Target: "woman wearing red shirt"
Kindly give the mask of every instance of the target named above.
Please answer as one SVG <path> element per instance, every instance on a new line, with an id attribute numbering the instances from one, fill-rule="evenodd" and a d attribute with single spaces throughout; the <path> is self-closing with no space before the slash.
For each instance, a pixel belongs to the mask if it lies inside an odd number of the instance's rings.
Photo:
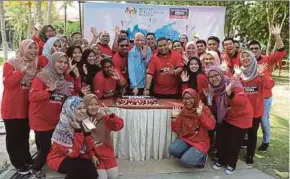
<path id="1" fill-rule="evenodd" d="M 50 38 L 55 36 L 56 34 L 55 35 L 55 30 L 52 25 L 47 25 L 43 26 L 39 33 L 39 35 L 40 41 L 38 42 L 39 50 L 38 54 L 41 55 L 42 55 L 44 45 L 47 41 Z"/>
<path id="2" fill-rule="evenodd" d="M 62 44 L 59 38 L 54 37 L 50 37 L 52 38 L 48 39 L 43 48 L 42 56 L 41 54 L 39 57 L 38 65 L 40 69 L 44 68 L 48 63 L 48 59 L 52 57 L 50 56 L 55 52 L 60 51 L 62 48 Z"/>
<path id="3" fill-rule="evenodd" d="M 181 164 L 185 167 L 204 167 L 207 157 L 207 153 L 209 149 L 210 145 L 210 140 L 208 134 L 208 130 L 214 129 L 215 125 L 215 120 L 208 107 L 204 106 L 195 90 L 189 88 L 184 91 L 182 95 L 183 99 L 184 107 L 180 112 L 180 108 L 175 108 L 172 112 L 172 120 L 171 125 L 172 131 L 178 134 L 179 138 L 172 143 L 169 147 L 169 154 L 177 158 L 181 158 Z"/>
<path id="4" fill-rule="evenodd" d="M 117 162 L 115 156 L 114 151 L 111 134 L 111 131 L 119 131 L 123 128 L 124 124 L 122 119 L 115 114 L 110 112 L 107 107 L 104 107 L 104 114 L 98 111 L 101 109 L 97 97 L 93 94 L 87 94 L 84 98 L 84 102 L 87 109 L 87 112 L 91 119 L 94 124 L 95 124 L 96 128 L 92 130 L 92 135 L 94 139 L 95 143 L 95 153 L 101 163 L 97 166 L 97 170 L 99 175 L 99 179 L 118 178 L 118 169 Z"/>
<path id="5" fill-rule="evenodd" d="M 12 164 L 16 169 L 18 173 L 24 175 L 29 173 L 28 164 L 32 163 L 29 147 L 29 131 L 30 133 L 28 114 L 28 109 L 29 103 L 28 96 L 30 89 L 31 83 L 35 75 L 37 70 L 38 52 L 38 47 L 36 43 L 32 40 L 25 40 L 21 42 L 19 49 L 18 56 L 14 59 L 6 61 L 3 68 L 3 80 L 4 90 L 2 99 L 1 110 L 2 118 L 4 121 L 6 132 L 6 147 L 10 160 Z"/>
<path id="6" fill-rule="evenodd" d="M 181 74 L 181 78 L 183 82 L 182 89 L 183 87 L 183 90 L 187 88 L 191 88 L 197 91 L 203 102 L 206 103 L 206 98 L 204 94 L 203 90 L 208 88 L 208 82 L 206 77 L 203 71 L 202 70 L 202 65 L 200 60 L 199 57 L 195 56 L 188 61 L 188 62 L 186 70 Z"/>
<path id="7" fill-rule="evenodd" d="M 79 46 L 72 46 L 68 48 L 67 53 L 66 53 L 69 58 L 70 65 L 69 65 L 70 67 L 66 73 L 66 79 L 69 83 L 70 91 L 71 89 L 71 94 L 74 95 L 78 96 L 81 95 L 81 74 L 83 74 L 83 62 L 81 61 L 82 59 L 82 48 Z"/>
<path id="8" fill-rule="evenodd" d="M 86 110 L 83 99 L 79 97 L 73 96 L 67 99 L 62 108 L 62 111 L 60 115 L 60 120 L 57 125 L 53 133 L 52 138 L 52 145 L 49 153 L 47 159 L 47 163 L 49 167 L 57 172 L 66 174 L 65 179 L 97 179 L 98 175 L 95 167 L 98 163 L 98 159 L 94 155 L 93 149 L 94 145 L 93 139 L 90 132 L 87 128 L 82 121 L 86 118 Z"/>
<path id="9" fill-rule="evenodd" d="M 267 66 L 264 64 L 259 67 L 258 66 L 257 61 L 254 55 L 251 51 L 245 50 L 241 53 L 240 57 L 242 65 L 241 70 L 242 72 L 241 77 L 241 81 L 243 85 L 245 93 L 247 94 L 249 100 L 250 100 L 254 113 L 252 127 L 248 129 L 247 153 L 247 157 L 246 162 L 249 165 L 253 165 L 254 161 L 253 162 L 253 158 L 255 155 L 256 146 L 257 140 L 257 133 L 259 126 L 259 124 L 263 115 L 264 107 L 264 87 L 263 72 Z"/>
<path id="10" fill-rule="evenodd" d="M 251 127 L 253 114 L 252 108 L 250 103 L 243 89 L 242 83 L 235 79 L 231 79 L 223 73 L 223 72 L 218 66 L 214 66 L 209 68 L 207 72 L 207 77 L 210 85 L 215 96 L 215 100 L 217 109 L 217 123 L 220 125 L 217 129 L 217 139 L 218 161 L 213 165 L 213 169 L 220 170 L 224 165 L 226 168 L 224 172 L 229 175 L 234 173 L 234 172 L 238 158 L 240 148 L 243 142 L 244 135 L 247 128 Z"/>
<path id="11" fill-rule="evenodd" d="M 64 75 L 66 70 L 68 67 L 68 58 L 65 53 L 61 52 L 55 52 L 49 60 L 48 64 L 41 72 L 37 74 L 33 81 L 31 89 L 29 95 L 30 106 L 29 107 L 29 121 L 31 129 L 33 129 L 35 133 L 35 139 L 38 149 L 37 156 L 31 168 L 35 178 L 45 178 L 45 174 L 41 170 L 46 162 L 46 158 L 50 148 L 51 144 L 51 137 L 55 127 L 59 120 L 59 115 L 61 111 L 61 107 L 66 97 L 70 95 L 68 83 L 65 79 Z"/>

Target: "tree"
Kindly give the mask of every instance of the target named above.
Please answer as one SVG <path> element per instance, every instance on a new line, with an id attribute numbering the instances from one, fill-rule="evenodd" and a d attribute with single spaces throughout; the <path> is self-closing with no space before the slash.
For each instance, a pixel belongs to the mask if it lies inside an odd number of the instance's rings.
<path id="1" fill-rule="evenodd" d="M 66 34 L 67 30 L 67 8 L 70 7 L 75 7 L 73 5 L 73 1 L 64 1 L 61 7 L 60 8 L 60 9 L 64 9 L 64 34 Z"/>
<path id="2" fill-rule="evenodd" d="M 42 17 L 41 9 L 42 1 L 38 0 L 35 1 L 36 5 L 35 8 L 36 6 L 36 22 L 39 22 L 37 23 L 43 24 Z"/>
<path id="3" fill-rule="evenodd" d="M 4 2 L 2 1 L 0 1 L 0 11 L 1 15 L 0 13 L 1 27 L 2 43 L 2 45 L 4 53 L 4 59 L 7 60 L 8 58 L 8 51 L 7 47 L 6 34 L 5 22 L 4 9 Z"/>
<path id="4" fill-rule="evenodd" d="M 51 22 L 52 14 L 53 2 L 54 1 L 50 0 L 48 6 L 47 13 L 46 22 L 47 26 L 49 24 L 51 24 L 52 20 Z"/>

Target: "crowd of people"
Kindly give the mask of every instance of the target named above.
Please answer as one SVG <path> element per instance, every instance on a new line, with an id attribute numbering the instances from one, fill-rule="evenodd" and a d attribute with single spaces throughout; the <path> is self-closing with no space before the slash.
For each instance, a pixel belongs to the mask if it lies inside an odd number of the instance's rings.
<path id="1" fill-rule="evenodd" d="M 89 43 L 80 32 L 76 32 L 69 36 L 57 34 L 53 26 L 45 25 L 41 29 L 35 25 L 33 38 L 24 40 L 20 43 L 16 58 L 7 60 L 3 68 L 3 80 L 4 88 L 1 112 L 7 133 L 6 138 L 6 144 L 11 163 L 22 176 L 31 172 L 36 179 L 45 179 L 45 174 L 42 169 L 46 163 L 52 169 L 60 173 L 66 174 L 66 179 L 75 179 L 79 178 L 92 179 L 118 178 L 118 169 L 111 137 L 111 131 L 121 131 L 124 125 L 123 119 L 111 112 L 109 108 L 98 100 L 126 95 L 142 95 L 168 99 L 182 99 L 184 107 L 173 107 L 171 129 L 179 136 L 169 147 L 169 154 L 180 159 L 182 166 L 203 168 L 209 153 L 215 161 L 212 169 L 219 170 L 224 169 L 226 174 L 233 174 L 235 170 L 239 152 L 242 145 L 247 147 L 246 164 L 253 165 L 257 142 L 257 132 L 261 122 L 263 133 L 263 140 L 258 150 L 265 153 L 269 146 L 271 130 L 269 116 L 272 99 L 272 89 L 275 84 L 271 77 L 272 67 L 287 55 L 280 35 L 281 27 L 277 26 L 271 28 L 276 42 L 276 51 L 268 56 L 262 56 L 260 43 L 255 40 L 250 41 L 246 49 L 242 49 L 237 41 L 230 37 L 226 37 L 222 42 L 220 48 L 220 39 L 214 36 L 210 36 L 205 40 L 196 37 L 190 41 L 186 35 L 181 35 L 179 40 L 173 40 L 162 37 L 156 38 L 154 33 L 144 34 L 137 32 L 133 41 L 129 40 L 127 31 L 115 27 L 115 35 L 112 47 L 109 46 L 111 36 L 106 32 L 98 32 L 95 28 L 91 28 L 93 38 Z M 29 148 L 29 131 L 34 130 L 37 149 L 36 159 L 32 159 Z"/>

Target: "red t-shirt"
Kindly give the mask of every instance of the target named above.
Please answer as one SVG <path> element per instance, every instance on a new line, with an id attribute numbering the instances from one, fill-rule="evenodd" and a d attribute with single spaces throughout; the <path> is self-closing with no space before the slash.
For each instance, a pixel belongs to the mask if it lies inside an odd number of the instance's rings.
<path id="1" fill-rule="evenodd" d="M 268 65 L 266 71 L 265 69 L 264 84 L 264 94 L 265 98 L 270 98 L 272 95 L 272 88 L 274 87 L 275 83 L 272 79 L 272 72 L 273 66 L 277 63 L 281 62 L 283 59 L 287 54 L 283 47 L 283 49 L 282 50 L 278 50 L 272 54 L 268 56 L 260 56 L 257 60 L 258 64 L 260 64 L 267 63 Z"/>
<path id="2" fill-rule="evenodd" d="M 20 71 L 15 71 L 14 67 L 11 65 L 7 63 L 5 63 L 3 69 L 3 80 L 4 88 L 2 100 L 1 109 L 2 119 L 6 120 L 9 119 L 27 119 L 28 117 L 28 110 L 29 102 L 28 97 L 30 89 L 31 84 L 26 84 L 24 85 L 20 83 L 22 78 L 23 78 L 23 73 Z"/>
<path id="3" fill-rule="evenodd" d="M 81 94 L 81 78 L 79 77 L 80 78 L 76 78 L 68 74 L 66 74 L 65 77 L 66 80 L 68 81 L 69 85 L 70 92 L 72 96 L 80 96 Z"/>
<path id="4" fill-rule="evenodd" d="M 262 117 L 263 116 L 264 108 L 264 79 L 263 79 L 259 76 L 256 77 L 256 78 L 251 81 L 246 82 L 242 80 L 241 81 L 244 88 L 245 93 L 246 93 L 251 104 L 253 109 L 254 114 L 254 118 Z"/>
<path id="5" fill-rule="evenodd" d="M 47 165 L 52 169 L 55 171 L 58 171 L 59 167 L 65 158 L 77 158 L 77 157 L 89 159 L 94 155 L 94 143 L 92 138 L 91 135 L 87 136 L 84 136 L 83 132 L 75 132 L 74 135 L 73 142 L 73 146 L 71 147 L 66 147 L 54 142 L 53 143 L 51 147 L 50 151 L 47 157 Z M 86 148 L 86 152 L 85 154 L 81 154 L 81 150 L 84 144 L 85 144 Z"/>
<path id="6" fill-rule="evenodd" d="M 48 59 L 45 57 L 47 56 L 41 55 L 38 57 L 38 65 L 39 69 L 41 69 L 45 67 L 48 63 Z"/>
<path id="7" fill-rule="evenodd" d="M 128 57 L 121 57 L 119 53 L 116 53 L 113 57 L 113 64 L 114 68 L 120 71 L 125 79 L 127 80 L 129 79 L 128 70 Z"/>
<path id="8" fill-rule="evenodd" d="M 65 99 L 65 95 L 54 92 L 52 94 L 46 90 L 48 88 L 39 78 L 35 77 L 32 83 L 31 90 L 29 94 L 29 99 L 30 103 L 29 110 L 29 116 L 30 128 L 36 131 L 44 131 L 53 130 L 57 124 L 58 123 L 62 105 Z"/>
<path id="9" fill-rule="evenodd" d="M 112 50 L 109 45 L 102 44 L 98 43 L 98 44 L 100 48 L 101 53 L 107 55 L 107 56 L 111 56 L 112 58 L 113 54 Z"/>
<path id="10" fill-rule="evenodd" d="M 95 93 L 98 98 L 103 98 L 103 95 L 108 92 L 112 90 L 116 90 L 117 84 L 117 80 L 110 78 L 105 78 L 103 74 L 103 73 L 102 69 L 100 72 L 98 72 L 94 78 L 93 84 Z M 116 69 L 116 70 L 119 74 L 122 79 L 123 77 L 120 72 Z"/>
<path id="11" fill-rule="evenodd" d="M 154 79 L 154 90 L 153 88 L 154 93 L 161 94 L 179 94 L 180 90 L 179 89 L 179 82 L 180 78 L 178 74 L 178 76 L 174 76 L 169 74 L 164 74 L 162 71 L 166 70 L 167 68 L 172 67 L 175 69 L 180 68 L 178 67 L 183 67 L 183 62 L 180 53 L 174 51 L 170 51 L 168 55 L 162 56 L 157 54 L 151 57 L 151 58 L 148 65 L 147 74 L 153 75 Z"/>
<path id="12" fill-rule="evenodd" d="M 43 42 L 40 38 L 40 41 L 38 43 L 39 50 L 38 54 L 39 56 L 43 54 L 42 53 L 45 42 Z"/>
<path id="13" fill-rule="evenodd" d="M 177 133 L 182 140 L 188 144 L 192 146 L 205 153 L 207 153 L 209 149 L 210 145 L 210 140 L 208 134 L 208 130 L 213 130 L 215 127 L 215 122 L 216 124 L 214 117 L 208 107 L 204 106 L 201 115 L 197 120 L 199 120 L 200 124 L 200 128 L 198 132 L 196 133 L 192 133 L 194 132 L 192 128 L 194 124 L 195 120 L 191 119 L 193 118 L 187 118 L 179 117 L 178 116 L 176 120 L 171 122 L 171 127 L 173 132 Z"/>
<path id="14" fill-rule="evenodd" d="M 32 38 L 32 40 L 36 42 L 38 45 L 41 40 L 40 38 L 35 35 L 33 35 Z"/>
<path id="15" fill-rule="evenodd" d="M 240 88 L 236 87 L 232 89 L 232 92 L 235 94 L 233 98 L 231 99 L 228 98 L 229 105 L 229 109 L 226 114 L 225 119 L 225 121 L 232 125 L 233 125 L 240 128 L 245 129 L 252 127 L 253 113 L 253 109 L 251 104 L 248 98 L 246 93 Z"/>
<path id="16" fill-rule="evenodd" d="M 228 65 L 231 73 L 232 72 L 233 74 L 233 70 L 234 66 L 241 66 L 241 63 L 240 58 L 241 52 L 239 51 L 235 57 L 232 57 L 231 54 L 227 54 L 227 53 L 222 54 L 222 56 L 224 59 L 225 60 L 228 62 Z"/>

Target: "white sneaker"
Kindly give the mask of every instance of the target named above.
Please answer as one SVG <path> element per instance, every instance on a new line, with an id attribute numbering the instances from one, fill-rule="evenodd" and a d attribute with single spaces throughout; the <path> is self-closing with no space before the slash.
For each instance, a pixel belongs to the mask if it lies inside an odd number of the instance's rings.
<path id="1" fill-rule="evenodd" d="M 212 165 L 212 169 L 217 170 L 222 170 L 223 169 L 223 165 L 221 165 L 221 164 L 217 162 Z"/>
<path id="2" fill-rule="evenodd" d="M 225 174 L 230 175 L 234 174 L 235 169 L 233 167 L 227 166 L 228 167 L 224 170 Z"/>

